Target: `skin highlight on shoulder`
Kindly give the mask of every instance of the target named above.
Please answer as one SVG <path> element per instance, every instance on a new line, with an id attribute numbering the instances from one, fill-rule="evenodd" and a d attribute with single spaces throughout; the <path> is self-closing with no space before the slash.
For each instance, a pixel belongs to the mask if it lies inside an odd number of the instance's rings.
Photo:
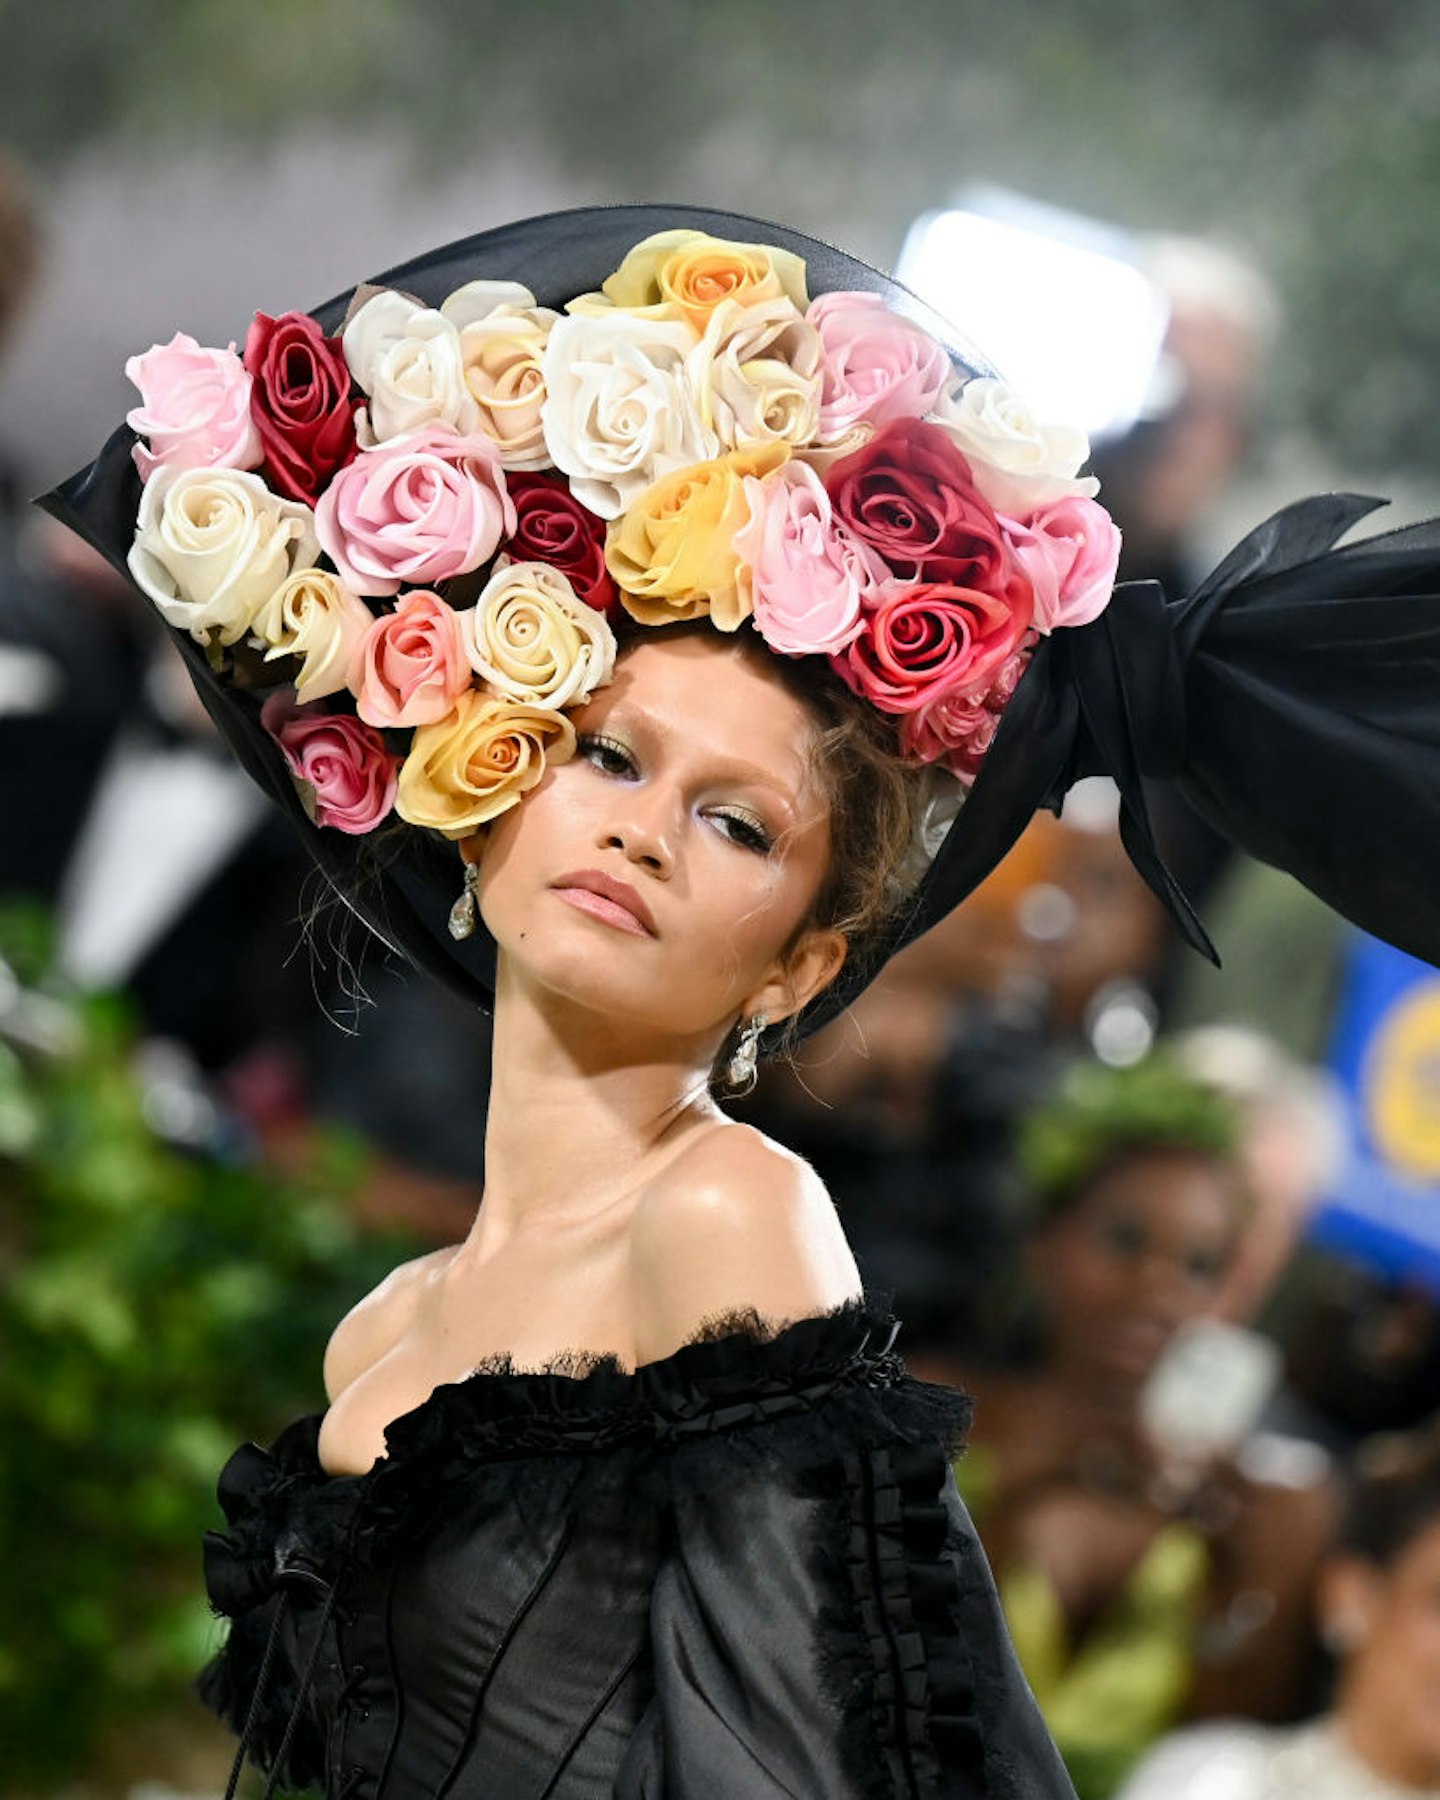
<path id="1" fill-rule="evenodd" d="M 861 1295 L 860 1277 L 830 1195 L 810 1165 L 748 1126 L 727 1122 L 702 1135 L 668 1167 L 637 1204 L 631 1231 L 631 1280 L 637 1362 L 661 1360 L 698 1335 L 712 1318 L 748 1308 L 777 1324 L 829 1311 Z"/>

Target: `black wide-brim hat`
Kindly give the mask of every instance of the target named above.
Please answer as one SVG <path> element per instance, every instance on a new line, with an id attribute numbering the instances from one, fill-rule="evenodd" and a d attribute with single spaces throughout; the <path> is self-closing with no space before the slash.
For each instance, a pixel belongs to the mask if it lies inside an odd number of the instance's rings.
<path id="1" fill-rule="evenodd" d="M 1122 836 L 1131 858 L 1198 950 L 1216 953 L 1155 848 L 1143 783 L 1170 780 L 1205 819 L 1241 849 L 1292 874 L 1355 923 L 1427 961 L 1440 964 L 1440 520 L 1335 548 L 1340 536 L 1382 502 L 1335 494 L 1300 502 L 1259 526 L 1192 595 L 1167 597 L 1154 582 L 1123 583 L 1094 623 L 1056 631 L 1039 642 L 971 791 L 920 885 L 871 955 L 851 961 L 799 1021 L 808 1032 L 845 1008 L 889 957 L 949 913 L 998 865 L 1039 807 L 1057 808 L 1076 779 L 1108 773 L 1120 788 Z M 959 332 L 900 284 L 851 255 L 790 229 L 730 212 L 671 206 L 611 206 L 549 214 L 486 231 L 369 278 L 433 304 L 475 279 L 519 281 L 551 309 L 598 288 L 642 238 L 677 227 L 788 249 L 805 260 L 809 292 L 874 291 L 933 335 L 968 375 L 996 372 Z M 247 772 L 287 815 L 336 894 L 384 942 L 462 996 L 488 1009 L 495 981 L 495 945 L 483 928 L 457 943 L 447 928 L 461 870 L 454 847 L 414 828 L 385 834 L 384 846 L 310 822 L 277 744 L 260 725 L 260 695 L 219 680 L 190 634 L 168 627 L 207 711 Z M 122 425 L 91 464 L 38 501 L 126 576 L 142 484 L 131 455 L 136 434 Z M 340 327 L 353 289 L 313 311 L 328 334 Z"/>

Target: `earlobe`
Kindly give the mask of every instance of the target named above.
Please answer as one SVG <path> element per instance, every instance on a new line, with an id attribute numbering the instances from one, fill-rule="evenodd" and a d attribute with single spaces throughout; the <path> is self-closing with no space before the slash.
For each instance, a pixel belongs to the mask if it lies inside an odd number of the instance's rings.
<path id="1" fill-rule="evenodd" d="M 482 827 L 469 835 L 458 840 L 458 845 L 462 859 L 468 865 L 478 865 L 482 858 L 487 834 L 485 828 Z"/>
<path id="2" fill-rule="evenodd" d="M 846 959 L 848 945 L 843 933 L 833 929 L 816 929 L 805 932 L 777 968 L 774 979 L 748 998 L 745 1009 L 746 1015 L 763 1010 L 772 1027 L 801 1012 L 807 1004 L 836 978 Z"/>

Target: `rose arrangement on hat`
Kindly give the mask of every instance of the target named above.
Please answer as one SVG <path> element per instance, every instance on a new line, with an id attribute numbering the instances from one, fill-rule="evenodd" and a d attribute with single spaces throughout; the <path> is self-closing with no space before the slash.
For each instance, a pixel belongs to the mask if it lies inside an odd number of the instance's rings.
<path id="1" fill-rule="evenodd" d="M 1039 635 L 1094 619 L 1109 601 L 1120 537 L 1081 470 L 1089 451 L 1082 432 L 1043 423 L 998 379 L 959 375 L 941 344 L 874 294 L 835 291 L 809 301 L 803 260 L 788 251 L 674 229 L 644 239 L 601 287 L 553 312 L 517 283 L 470 281 L 435 309 L 392 289 L 359 290 L 338 339 L 305 314 L 257 315 L 240 354 L 178 335 L 125 365 L 143 400 L 129 415 L 143 487 L 129 569 L 166 620 L 198 640 L 222 677 L 273 688 L 261 711 L 316 824 L 363 835 L 389 817 L 462 838 L 503 812 L 576 747 L 571 713 L 612 677 L 618 609 L 646 627 L 706 616 L 722 632 L 752 628 L 777 655 L 825 659 L 852 690 L 894 721 L 897 756 L 950 771 L 960 792 L 972 782 Z"/>

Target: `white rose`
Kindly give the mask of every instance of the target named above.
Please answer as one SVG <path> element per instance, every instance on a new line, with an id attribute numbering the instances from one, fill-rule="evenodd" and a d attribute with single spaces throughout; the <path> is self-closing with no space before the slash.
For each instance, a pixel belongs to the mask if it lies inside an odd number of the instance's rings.
<path id="1" fill-rule="evenodd" d="M 821 336 L 787 297 L 747 305 L 726 299 L 714 309 L 702 340 L 689 357 L 689 373 L 703 422 L 715 431 L 724 450 L 744 449 L 779 440 L 797 447 L 808 443 L 818 434 L 822 371 Z"/>
<path id="2" fill-rule="evenodd" d="M 1019 519 L 1058 498 L 1075 495 L 1091 498 L 1100 490 L 1097 479 L 1077 476 L 1090 453 L 1085 431 L 1069 425 L 1042 422 L 1032 408 L 1004 382 L 991 377 L 975 377 L 943 397 L 932 419 L 971 461 L 975 484 L 994 510 Z"/>
<path id="3" fill-rule="evenodd" d="M 584 702 L 612 677 L 617 645 L 607 618 L 578 597 L 562 572 L 540 563 L 511 563 L 491 577 L 473 608 L 459 614 L 462 638 L 472 668 L 500 699 L 557 710 Z"/>
<path id="4" fill-rule="evenodd" d="M 359 409 L 356 418 L 357 437 L 366 448 L 435 422 L 447 424 L 462 435 L 472 435 L 478 427 L 478 408 L 466 384 L 458 328 L 448 317 L 388 288 L 374 295 L 359 308 L 341 333 L 343 350 L 353 377 L 369 398 L 369 407 Z"/>
<path id="5" fill-rule="evenodd" d="M 907 850 L 891 872 L 886 884 L 891 903 L 897 905 L 912 896 L 931 867 L 966 798 L 965 787 L 940 764 L 932 764 L 924 770 L 922 777 L 922 796 L 917 811 L 915 828 Z"/>
<path id="6" fill-rule="evenodd" d="M 475 281 L 459 289 L 442 304 L 441 314 L 459 330 L 462 365 L 468 390 L 478 409 L 478 429 L 496 443 L 503 469 L 515 471 L 544 469 L 551 461 L 541 422 L 541 409 L 545 396 L 543 357 L 550 330 L 559 315 L 538 305 L 529 290 L 516 283 Z"/>
<path id="7" fill-rule="evenodd" d="M 703 424 L 686 379 L 686 360 L 698 336 L 683 322 L 647 319 L 613 311 L 604 314 L 563 316 L 552 326 L 543 362 L 546 397 L 541 410 L 545 438 L 553 464 L 570 477 L 572 492 L 588 509 L 607 519 L 617 517 L 654 481 L 677 470 L 715 457 L 720 452 L 717 436 Z"/>
<path id="8" fill-rule="evenodd" d="M 249 630 L 255 616 L 294 569 L 313 565 L 320 549 L 309 507 L 274 495 L 256 474 L 233 470 L 161 468 L 145 483 L 138 512 L 136 536 L 128 557 L 129 571 L 168 622 L 204 643 L 214 631 L 222 644 L 234 643 Z"/>
<path id="9" fill-rule="evenodd" d="M 294 686 L 301 703 L 335 694 L 350 685 L 350 667 L 356 648 L 375 620 L 367 605 L 330 572 L 316 568 L 301 568 L 287 578 L 255 615 L 250 628 L 252 637 L 265 647 L 266 661 L 290 654 L 304 659 Z"/>

